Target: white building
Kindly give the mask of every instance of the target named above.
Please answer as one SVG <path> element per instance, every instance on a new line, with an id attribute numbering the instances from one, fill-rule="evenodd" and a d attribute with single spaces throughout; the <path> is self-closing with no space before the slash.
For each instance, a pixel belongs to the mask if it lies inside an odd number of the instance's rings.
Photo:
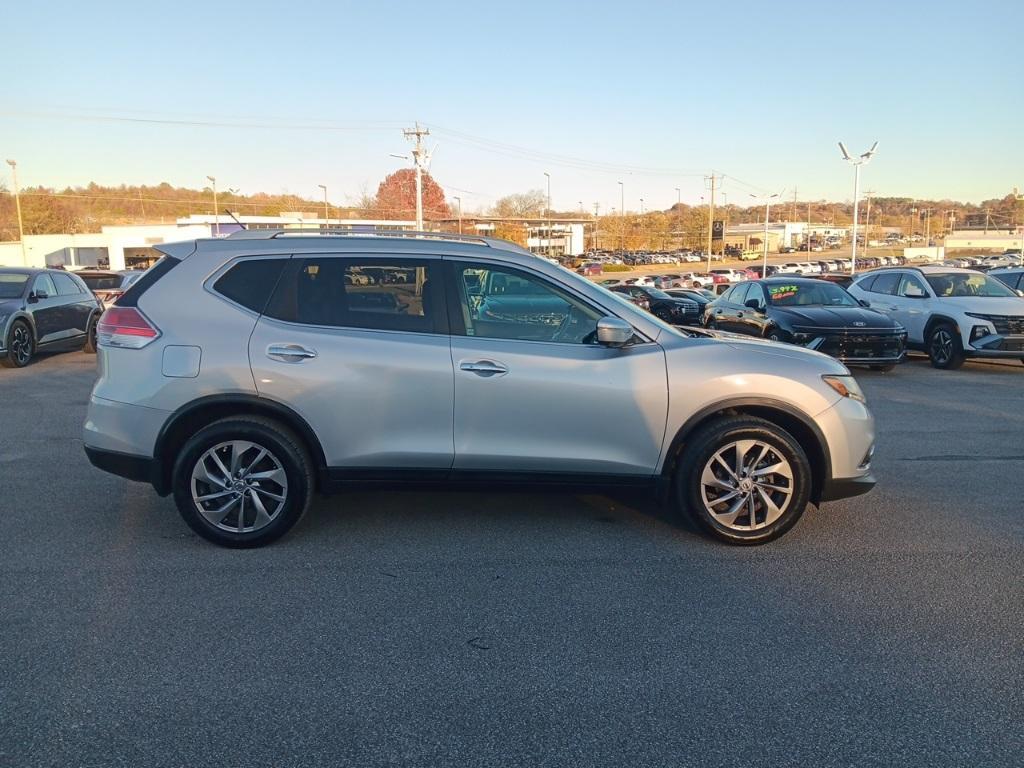
<path id="1" fill-rule="evenodd" d="M 229 216 L 198 215 L 181 218 L 174 224 L 111 226 L 103 226 L 99 233 L 26 235 L 23 244 L 17 241 L 0 243 L 0 266 L 62 267 L 73 270 L 94 267 L 117 270 L 147 268 L 161 255 L 153 246 L 163 243 L 227 235 L 242 228 L 267 229 L 329 228 L 353 231 L 410 230 L 415 228 L 415 222 L 402 220 L 323 219 L 310 214 L 286 213 L 279 216 L 238 216 L 241 225 Z"/>
<path id="2" fill-rule="evenodd" d="M 1024 240 L 1024 228 L 991 230 L 955 230 L 946 235 L 944 245 L 946 249 L 976 249 L 981 250 L 1004 251 L 1008 249 L 1020 249 Z"/>

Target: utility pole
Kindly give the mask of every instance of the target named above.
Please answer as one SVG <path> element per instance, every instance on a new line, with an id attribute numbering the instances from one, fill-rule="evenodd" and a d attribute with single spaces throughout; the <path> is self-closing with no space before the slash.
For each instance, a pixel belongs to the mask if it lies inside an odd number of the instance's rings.
<path id="1" fill-rule="evenodd" d="M 797 189 L 798 188 L 794 187 L 793 196 L 793 202 L 791 207 L 791 211 L 790 220 L 795 222 L 795 210 L 797 202 Z"/>
<path id="2" fill-rule="evenodd" d="M 17 164 L 15 160 L 7 159 L 6 161 L 12 170 L 13 189 L 16 203 L 16 209 L 19 233 L 19 239 L 23 260 L 23 265 L 27 267 L 28 263 L 24 241 L 23 224 L 20 202 L 20 192 L 18 184 L 17 173 L 16 168 Z"/>
<path id="3" fill-rule="evenodd" d="M 709 218 L 707 233 L 707 269 L 709 273 L 711 269 L 712 246 L 713 238 L 713 220 L 715 200 L 716 182 L 716 178 L 713 172 L 709 177 L 705 177 L 705 181 L 710 180 Z"/>
<path id="4" fill-rule="evenodd" d="M 463 234 L 462 211 L 462 202 L 461 197 L 455 196 L 452 198 L 457 202 L 458 206 L 458 234 Z"/>
<path id="5" fill-rule="evenodd" d="M 405 138 L 414 140 L 415 144 L 412 153 L 415 166 L 416 196 L 416 231 L 423 231 L 422 180 L 422 171 L 429 164 L 430 155 L 423 146 L 423 137 L 429 135 L 429 129 L 421 128 L 417 120 L 414 129 L 404 129 L 403 134 Z"/>
<path id="6" fill-rule="evenodd" d="M 598 232 L 599 212 L 600 206 L 598 202 L 594 202 L 594 222 L 592 234 L 592 239 L 593 241 L 592 246 L 595 251 L 598 250 Z"/>
<path id="7" fill-rule="evenodd" d="M 808 202 L 807 207 L 807 230 L 805 234 L 806 244 L 806 249 L 809 255 L 811 251 L 811 204 L 812 203 Z"/>
<path id="8" fill-rule="evenodd" d="M 926 247 L 930 247 L 930 217 L 931 209 L 929 208 L 925 210 L 926 216 L 926 228 L 925 243 Z"/>

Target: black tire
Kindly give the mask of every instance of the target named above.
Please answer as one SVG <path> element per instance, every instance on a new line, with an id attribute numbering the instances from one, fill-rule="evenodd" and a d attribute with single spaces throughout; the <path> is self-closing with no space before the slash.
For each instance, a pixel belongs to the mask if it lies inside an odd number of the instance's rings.
<path id="1" fill-rule="evenodd" d="M 87 328 L 86 339 L 83 349 L 86 353 L 95 354 L 97 351 L 97 329 L 99 316 L 97 315 L 92 318 Z"/>
<path id="2" fill-rule="evenodd" d="M 689 438 L 676 466 L 673 481 L 675 502 L 679 511 L 686 514 L 702 529 L 723 542 L 740 545 L 751 545 L 767 543 L 781 536 L 796 524 L 809 503 L 812 481 L 812 471 L 805 450 L 794 437 L 778 426 L 766 420 L 749 416 L 736 416 L 717 420 L 701 428 Z M 766 508 L 763 501 L 756 500 L 755 527 L 745 530 L 725 524 L 708 509 L 702 489 L 702 476 L 706 467 L 718 451 L 739 440 L 753 440 L 769 447 L 770 452 L 764 461 L 772 461 L 771 456 L 776 454 L 789 463 L 793 481 L 778 480 L 776 475 L 766 475 L 769 482 L 789 485 L 789 496 L 780 516 L 764 526 Z M 739 526 L 744 518 L 742 514 L 733 523 Z M 757 499 L 757 493 L 751 490 L 750 494 Z"/>
<path id="3" fill-rule="evenodd" d="M 23 320 L 18 319 L 12 323 L 6 341 L 6 353 L 0 357 L 0 365 L 9 368 L 21 368 L 26 366 L 31 360 L 35 352 L 35 341 L 31 327 Z"/>
<path id="4" fill-rule="evenodd" d="M 894 362 L 889 364 L 879 365 L 874 365 L 870 366 L 870 370 L 881 372 L 890 372 L 895 369 L 896 365 Z"/>
<path id="5" fill-rule="evenodd" d="M 939 323 L 931 331 L 928 338 L 927 350 L 932 366 L 938 369 L 953 370 L 960 368 L 966 359 L 964 353 L 960 335 L 954 326 L 948 323 Z"/>
<path id="6" fill-rule="evenodd" d="M 192 530 L 209 541 L 229 548 L 249 548 L 262 546 L 277 540 L 289 531 L 306 512 L 314 491 L 313 464 L 300 439 L 290 430 L 273 420 L 257 416 L 237 416 L 217 421 L 202 429 L 189 439 L 179 452 L 172 472 L 172 489 L 179 512 Z M 251 531 L 224 530 L 202 515 L 192 493 L 192 474 L 200 459 L 212 448 L 231 441 L 246 441 L 269 451 L 269 460 L 276 459 L 287 478 L 287 488 L 284 492 L 274 485 L 269 490 L 284 494 L 284 500 L 272 514 L 270 522 L 258 528 L 255 520 Z M 251 491 L 223 520 L 238 519 L 237 509 L 244 508 L 244 499 L 257 495 Z M 252 503 L 242 521 L 254 516 Z M 218 492 L 218 486 L 204 483 L 208 490 Z"/>

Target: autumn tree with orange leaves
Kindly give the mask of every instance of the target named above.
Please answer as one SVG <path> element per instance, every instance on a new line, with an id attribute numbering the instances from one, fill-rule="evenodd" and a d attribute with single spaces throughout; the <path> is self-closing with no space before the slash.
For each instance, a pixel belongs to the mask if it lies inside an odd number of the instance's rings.
<path id="1" fill-rule="evenodd" d="M 415 217 L 416 203 L 415 169 L 404 168 L 389 175 L 379 185 L 376 197 L 376 209 L 383 218 L 392 218 L 411 219 Z M 425 171 L 422 176 L 422 195 L 423 215 L 425 219 L 450 217 L 450 209 L 445 200 L 443 189 Z"/>

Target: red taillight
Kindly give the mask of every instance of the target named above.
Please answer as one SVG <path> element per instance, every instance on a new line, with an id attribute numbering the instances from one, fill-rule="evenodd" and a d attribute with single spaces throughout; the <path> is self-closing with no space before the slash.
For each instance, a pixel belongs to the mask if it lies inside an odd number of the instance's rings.
<path id="1" fill-rule="evenodd" d="M 124 347 L 137 349 L 145 346 L 160 336 L 160 330 L 154 325 L 135 307 L 124 307 L 112 306 L 103 313 L 97 327 L 98 343 L 103 346 Z"/>

